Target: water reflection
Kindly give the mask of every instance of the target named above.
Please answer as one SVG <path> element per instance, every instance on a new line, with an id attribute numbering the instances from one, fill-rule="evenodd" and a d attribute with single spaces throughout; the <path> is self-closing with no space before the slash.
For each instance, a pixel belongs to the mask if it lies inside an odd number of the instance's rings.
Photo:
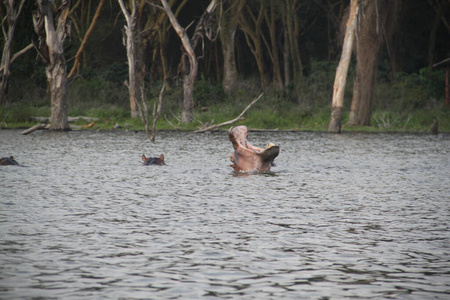
<path id="1" fill-rule="evenodd" d="M 316 133 L 251 133 L 255 145 L 273 141 L 284 146 L 271 172 L 260 174 L 233 172 L 228 163 L 232 148 L 225 133 L 200 134 L 163 131 L 156 145 L 149 143 L 143 133 L 121 132 L 74 132 L 64 133 L 36 132 L 28 136 L 20 136 L 19 131 L 3 130 L 0 134 L 0 156 L 12 155 L 28 168 L 0 167 L 0 298 L 141 298 L 170 299 L 239 298 L 278 299 L 371 298 L 446 299 L 450 290 L 449 228 L 450 222 L 449 196 L 450 135 L 435 136 L 401 134 L 352 134 L 332 135 Z M 168 167 L 141 166 L 142 153 L 154 156 L 164 153 Z"/>

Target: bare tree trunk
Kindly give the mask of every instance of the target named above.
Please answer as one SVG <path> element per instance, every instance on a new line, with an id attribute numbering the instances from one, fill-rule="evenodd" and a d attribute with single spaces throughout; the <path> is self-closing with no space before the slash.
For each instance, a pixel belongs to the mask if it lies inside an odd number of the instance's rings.
<path id="1" fill-rule="evenodd" d="M 156 58 L 156 54 L 159 53 L 160 59 L 160 64 L 165 90 L 171 90 L 171 83 L 170 79 L 171 77 L 168 59 L 166 55 L 167 54 L 166 47 L 168 43 L 169 35 L 169 31 L 173 28 L 170 21 L 167 17 L 165 10 L 161 10 L 161 13 L 156 13 L 156 23 L 154 27 L 153 27 L 156 34 L 154 38 L 158 42 L 157 51 L 155 48 L 155 52 L 154 58 Z M 184 7 L 188 0 L 180 1 L 174 14 L 176 18 Z M 169 0 L 168 4 L 172 7 L 175 2 L 179 3 L 175 0 Z"/>
<path id="2" fill-rule="evenodd" d="M 335 79 L 333 88 L 332 109 L 328 132 L 333 133 L 341 133 L 342 115 L 342 111 L 344 99 L 344 93 L 349 65 L 352 52 L 352 47 L 355 33 L 358 11 L 358 0 L 351 0 L 349 17 L 347 23 L 342 52 L 340 61 L 336 71 Z"/>
<path id="3" fill-rule="evenodd" d="M 395 0 L 375 0 L 365 0 L 360 2 L 361 8 L 361 15 L 357 33 L 356 50 L 356 57 L 357 61 L 355 78 L 354 83 L 354 90 L 348 124 L 351 125 L 357 125 L 370 126 L 372 111 L 373 94 L 375 85 L 378 56 L 381 45 L 390 37 L 394 27 L 386 25 L 392 23 L 395 15 L 397 5 Z"/>
<path id="4" fill-rule="evenodd" d="M 281 75 L 280 64 L 278 49 L 279 47 L 277 38 L 276 26 L 277 20 L 276 18 L 278 13 L 277 6 L 278 5 L 275 0 L 270 0 L 270 9 L 265 11 L 265 15 L 266 23 L 268 27 L 270 43 L 268 41 L 266 45 L 272 62 L 273 85 L 276 90 L 281 90 L 283 86 L 283 80 Z M 271 13 L 268 16 L 268 10 Z"/>
<path id="5" fill-rule="evenodd" d="M 289 42 L 288 35 L 286 30 L 284 30 L 283 57 L 284 77 L 284 86 L 286 89 L 289 85 L 291 81 L 290 74 L 290 59 Z"/>
<path id="6" fill-rule="evenodd" d="M 298 42 L 300 33 L 299 22 L 296 12 L 298 5 L 300 5 L 298 0 L 285 0 L 285 4 L 283 10 L 283 17 L 285 24 L 285 31 L 287 36 L 289 49 L 288 49 L 292 62 L 292 67 L 293 85 L 298 98 L 300 99 L 302 91 L 301 92 L 300 82 L 303 75 L 303 69 Z"/>
<path id="7" fill-rule="evenodd" d="M 36 33 L 40 36 L 40 45 L 39 50 L 41 57 L 45 59 L 47 63 L 46 73 L 51 95 L 51 120 L 50 130 L 69 130 L 67 99 L 67 83 L 66 62 L 64 56 L 64 51 L 63 44 L 69 30 L 68 18 L 70 5 L 70 1 L 63 1 L 56 14 L 54 13 L 55 1 L 43 0 L 38 0 L 39 9 L 35 12 L 33 20 Z"/>
<path id="8" fill-rule="evenodd" d="M 51 107 L 50 130 L 69 130 L 68 116 L 67 95 L 67 82 L 66 63 L 63 55 L 58 55 L 59 57 L 54 61 L 52 65 L 46 68 L 46 73 L 48 82 L 50 87 L 51 100 Z"/>
<path id="9" fill-rule="evenodd" d="M 186 31 L 179 23 L 166 0 L 161 0 L 163 7 L 166 12 L 173 27 L 180 38 L 189 61 L 189 65 L 186 64 L 185 56 L 183 55 L 181 64 L 183 67 L 183 99 L 182 116 L 181 121 L 184 123 L 190 123 L 193 119 L 194 102 L 193 97 L 194 84 L 198 70 L 198 64 L 194 49 L 194 48 L 200 38 L 201 32 L 199 25 L 195 30 L 192 43 L 186 33 Z M 199 24 L 205 25 L 202 20 L 209 19 L 209 15 L 213 12 L 217 5 L 217 0 L 212 0 L 208 6 L 202 18 L 199 22 Z"/>
<path id="10" fill-rule="evenodd" d="M 14 0 L 5 0 L 4 3 L 6 7 L 6 15 L 5 19 L 2 23 L 2 28 L 4 43 L 0 65 L 0 104 L 5 103 L 7 91 L 8 82 L 10 74 L 11 54 L 11 49 L 17 20 L 23 8 L 25 0 L 21 0 L 17 8 L 14 4 Z M 7 25 L 7 28 L 4 27 Z"/>
<path id="11" fill-rule="evenodd" d="M 222 29 L 220 32 L 220 37 L 222 46 L 223 62 L 223 79 L 222 83 L 223 89 L 226 94 L 232 93 L 235 89 L 238 76 L 235 59 L 235 35 L 238 25 L 241 12 L 246 0 L 232 1 L 234 0 L 226 0 L 222 1 L 223 7 L 221 12 L 220 25 Z"/>
<path id="12" fill-rule="evenodd" d="M 94 29 L 96 25 L 97 21 L 100 16 L 102 8 L 104 4 L 105 0 L 100 0 L 98 4 L 97 8 L 91 23 L 90 22 L 89 27 L 86 32 L 83 39 L 81 40 L 81 44 L 75 56 L 75 60 L 72 68 L 70 72 L 69 73 L 68 78 L 70 79 L 77 70 L 77 72 L 79 71 L 81 56 L 83 54 L 84 48 Z"/>
<path id="13" fill-rule="evenodd" d="M 133 118 L 142 116 L 140 111 L 138 102 L 146 101 L 145 96 L 145 56 L 148 43 L 145 35 L 142 34 L 143 29 L 141 25 L 143 22 L 143 9 L 146 4 L 145 2 L 140 2 L 139 4 L 134 0 L 129 1 L 129 11 L 122 1 L 124 0 L 118 0 L 123 14 L 127 23 L 125 27 L 125 44 L 127 51 L 127 55 L 129 78 L 127 85 L 129 92 L 131 116 Z"/>
<path id="14" fill-rule="evenodd" d="M 181 121 L 184 123 L 190 123 L 194 118 L 193 112 L 194 110 L 194 106 L 193 93 L 195 81 L 198 70 L 198 64 L 197 59 L 194 52 L 188 55 L 189 63 L 189 72 L 184 75 L 183 84 L 183 97 L 182 116 Z"/>
<path id="15" fill-rule="evenodd" d="M 245 35 L 247 43 L 253 54 L 255 58 L 260 77 L 261 87 L 262 89 L 266 89 L 269 85 L 269 81 L 267 75 L 265 71 L 264 62 L 263 50 L 262 45 L 262 23 L 264 15 L 264 1 L 261 1 L 258 16 L 254 16 L 252 9 L 253 8 L 247 7 L 248 16 L 242 14 L 240 20 L 241 28 Z M 250 21 L 248 19 L 251 19 L 251 24 Z"/>
<path id="16" fill-rule="evenodd" d="M 137 80 L 136 61 L 135 45 L 134 44 L 135 36 L 132 29 L 133 25 L 129 24 L 125 30 L 126 40 L 127 55 L 128 67 L 128 75 L 129 77 L 127 86 L 129 91 L 130 109 L 131 117 L 135 118 L 139 116 L 139 112 L 137 104 L 139 98 L 141 98 L 139 85 Z"/>
<path id="17" fill-rule="evenodd" d="M 182 122 L 185 123 L 191 122 L 193 118 L 193 111 L 194 107 L 193 96 L 193 91 L 195 79 L 198 69 L 197 58 L 196 58 L 194 50 L 191 45 L 189 38 L 186 33 L 185 29 L 179 24 L 176 18 L 166 0 L 160 0 L 166 12 L 173 27 L 177 33 L 180 38 L 189 60 L 189 72 L 184 73 L 183 84 L 183 97 L 182 118 Z"/>
<path id="18" fill-rule="evenodd" d="M 223 64 L 223 79 L 222 84 L 224 92 L 228 95 L 235 91 L 238 74 L 235 61 L 234 40 L 234 32 L 227 38 L 222 38 L 223 42 L 222 41 Z M 229 42 L 225 42 L 228 38 Z"/>
<path id="19" fill-rule="evenodd" d="M 351 125 L 370 125 L 370 111 L 375 80 L 375 71 L 379 46 L 377 28 L 377 20 L 376 1 L 363 1 L 361 9 L 362 13 L 357 31 L 358 37 L 356 41 L 356 56 L 357 62 L 354 83 L 354 90 L 348 124 Z"/>
<path id="20" fill-rule="evenodd" d="M 171 89 L 170 80 L 170 76 L 167 58 L 165 54 L 165 50 L 164 48 L 165 44 L 160 42 L 162 41 L 160 39 L 159 49 L 159 53 L 161 60 L 161 64 L 163 79 L 163 83 L 167 90 L 169 90 Z"/>

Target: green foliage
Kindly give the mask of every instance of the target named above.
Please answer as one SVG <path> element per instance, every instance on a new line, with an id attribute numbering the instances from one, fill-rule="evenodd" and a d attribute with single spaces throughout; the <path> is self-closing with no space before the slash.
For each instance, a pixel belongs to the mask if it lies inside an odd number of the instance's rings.
<path id="1" fill-rule="evenodd" d="M 428 131 L 435 118 L 439 119 L 439 131 L 450 131 L 450 110 L 444 108 L 444 90 L 443 86 L 444 72 L 440 70 L 423 69 L 417 74 L 397 74 L 392 82 L 381 80 L 377 83 L 374 98 L 374 111 L 372 115 L 371 127 L 350 127 L 345 125 L 348 115 L 348 108 L 344 108 L 343 130 L 380 131 Z M 301 130 L 326 131 L 330 117 L 330 108 L 332 85 L 334 80 L 335 64 L 314 62 L 308 76 L 303 77 L 300 92 L 289 88 L 277 91 L 269 86 L 261 99 L 247 111 L 243 119 L 233 125 L 244 124 L 252 128 L 289 130 L 294 129 Z M 252 100 L 261 93 L 258 78 L 251 78 L 240 80 L 234 93 L 228 96 L 224 94 L 220 84 L 214 85 L 203 77 L 196 82 L 194 94 L 195 109 L 193 122 L 189 124 L 181 124 L 182 85 L 175 85 L 164 91 L 162 111 L 157 125 L 157 129 L 173 129 L 194 130 L 198 127 L 208 124 L 218 124 L 236 118 Z M 106 80 L 103 71 L 87 70 L 82 77 L 76 80 L 69 86 L 68 95 L 69 116 L 83 116 L 99 118 L 93 129 L 112 129 L 116 123 L 131 130 L 143 130 L 144 126 L 139 118 L 135 119 L 130 118 L 128 91 L 122 83 Z M 31 120 L 32 116 L 50 117 L 50 101 L 46 91 L 26 81 L 22 86 L 18 85 L 14 94 L 17 98 L 0 107 L 0 121 L 2 127 L 31 126 L 37 122 Z M 154 104 L 158 102 L 162 81 L 147 85 L 146 92 L 151 122 Z M 347 84 L 346 105 L 351 104 L 351 84 Z M 73 125 L 85 125 L 89 122 L 81 120 Z M 353 82 L 349 76 L 348 82 Z"/>
<path id="2" fill-rule="evenodd" d="M 81 79 L 77 80 L 69 87 L 68 92 L 69 109 L 84 110 L 92 107 L 96 107 L 104 105 L 113 105 L 124 107 L 124 108 L 128 106 L 128 91 L 124 85 L 116 85 L 113 83 L 105 80 L 98 76 L 95 76 L 89 80 Z"/>
<path id="3" fill-rule="evenodd" d="M 324 108 L 319 110 L 311 112 L 311 116 L 303 118 L 300 129 L 304 130 L 321 131 L 326 131 L 330 120 L 331 109 L 324 109 Z M 345 118 L 344 116 L 344 120 L 345 122 Z"/>
<path id="4" fill-rule="evenodd" d="M 429 109 L 438 106 L 439 99 L 443 100 L 445 81 L 445 73 L 441 70 L 434 70 L 427 68 L 422 68 L 419 73 L 408 74 L 404 73 L 400 73 L 395 75 L 393 82 L 379 82 L 376 86 L 374 97 L 374 103 L 375 109 L 380 109 L 398 111 L 408 111 L 416 109 Z"/>
<path id="5" fill-rule="evenodd" d="M 33 111 L 33 107 L 25 104 L 23 103 L 19 103 L 21 104 L 5 106 L 0 106 L 0 121 L 3 123 L 20 122 L 24 122 L 29 121 L 32 115 Z"/>
<path id="6" fill-rule="evenodd" d="M 292 98 L 297 98 L 296 103 L 302 105 L 303 109 L 308 110 L 312 109 L 315 110 L 320 109 L 330 104 L 332 97 L 335 74 L 337 66 L 337 62 L 321 61 L 312 61 L 310 64 L 305 76 L 300 77 L 300 81 L 296 83 L 297 88 L 297 92 L 291 87 L 287 90 L 290 95 L 286 96 Z M 354 66 L 356 62 L 352 62 L 349 67 L 346 87 L 345 92 L 345 104 L 351 101 L 353 90 Z"/>
<path id="7" fill-rule="evenodd" d="M 431 126 L 436 119 L 439 121 L 439 131 L 444 132 L 450 132 L 450 109 L 447 109 L 443 107 L 432 109 L 424 109 L 406 112 L 384 111 L 377 111 L 373 113 L 372 118 L 373 130 L 387 132 L 429 132 Z"/>
<path id="8" fill-rule="evenodd" d="M 381 130 L 388 131 L 396 130 L 394 131 L 403 131 L 407 128 L 408 124 L 413 116 L 413 115 L 409 114 L 392 112 L 388 111 L 378 111 L 372 114 L 372 118 L 374 121 L 374 125 Z"/>
<path id="9" fill-rule="evenodd" d="M 283 127 L 287 125 L 287 123 L 285 119 L 281 118 L 277 112 L 277 111 L 270 112 L 270 110 L 268 111 L 254 110 L 256 111 L 251 111 L 248 113 L 248 117 L 245 119 L 247 124 L 253 124 L 252 128 L 253 127 L 258 128 L 272 128 Z"/>
<path id="10" fill-rule="evenodd" d="M 337 66 L 337 62 L 319 61 L 312 61 L 310 65 L 310 69 L 307 76 L 305 76 L 305 82 L 304 87 L 310 95 L 318 95 L 320 99 L 328 101 L 332 97 L 332 93 L 334 81 L 335 74 Z M 351 78 L 351 72 L 349 72 L 349 78 Z"/>
<path id="11" fill-rule="evenodd" d="M 212 84 L 201 75 L 201 78 L 195 82 L 194 91 L 195 99 L 197 107 L 204 107 L 210 105 L 214 103 L 219 103 L 223 99 L 225 95 L 221 86 Z"/>
<path id="12" fill-rule="evenodd" d="M 124 63 L 114 63 L 107 67 L 103 75 L 104 79 L 113 83 L 117 85 L 122 85 L 124 81 L 128 78 L 128 66 Z"/>

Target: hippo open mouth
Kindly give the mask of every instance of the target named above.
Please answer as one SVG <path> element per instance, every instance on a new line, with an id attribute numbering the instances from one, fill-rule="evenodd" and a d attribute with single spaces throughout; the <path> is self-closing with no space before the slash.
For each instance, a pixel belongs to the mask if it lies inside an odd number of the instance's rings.
<path id="1" fill-rule="evenodd" d="M 264 172 L 269 171 L 275 158 L 279 155 L 279 147 L 271 143 L 264 149 L 253 146 L 247 141 L 248 133 L 248 128 L 243 125 L 232 127 L 228 130 L 229 139 L 232 143 L 235 150 L 230 159 L 233 164 L 231 166 L 235 171 L 254 172 Z"/>

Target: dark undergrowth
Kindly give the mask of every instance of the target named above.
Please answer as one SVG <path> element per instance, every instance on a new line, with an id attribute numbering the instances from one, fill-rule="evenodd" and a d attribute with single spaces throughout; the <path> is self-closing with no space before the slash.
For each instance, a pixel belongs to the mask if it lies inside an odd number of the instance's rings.
<path id="1" fill-rule="evenodd" d="M 395 74 L 379 73 L 373 99 L 373 112 L 370 126 L 346 126 L 352 94 L 352 69 L 350 72 L 346 89 L 343 125 L 343 131 L 394 132 L 428 132 L 434 121 L 439 119 L 439 132 L 450 132 L 450 109 L 445 104 L 444 71 L 440 70 L 423 69 L 417 74 Z M 251 128 L 266 129 L 317 131 L 326 131 L 330 117 L 335 65 L 329 63 L 317 62 L 311 64 L 311 70 L 296 84 L 296 88 L 289 86 L 280 92 L 271 87 L 267 87 L 262 98 L 248 110 L 243 119 L 235 124 L 244 124 Z M 160 130 L 194 130 L 209 124 L 217 124 L 233 119 L 238 116 L 251 101 L 261 93 L 258 78 L 243 78 L 232 95 L 225 95 L 220 85 L 200 76 L 195 85 L 194 98 L 196 104 L 193 123 L 185 124 L 181 123 L 182 86 L 176 82 L 164 93 L 162 112 L 156 128 Z M 118 123 L 123 129 L 144 130 L 142 120 L 130 118 L 127 88 L 121 83 L 127 74 L 119 65 L 115 67 L 97 74 L 92 71 L 70 85 L 68 93 L 68 107 L 70 116 L 84 116 L 99 119 L 91 129 L 111 129 Z M 49 117 L 51 110 L 48 95 L 42 80 L 23 80 L 19 82 L 13 80 L 9 87 L 8 101 L 0 106 L 0 128 L 9 128 L 30 127 L 38 122 L 32 117 Z M 162 82 L 147 83 L 148 108 L 152 111 L 159 94 Z M 86 125 L 88 121 L 80 120 L 70 125 L 76 128 Z"/>

